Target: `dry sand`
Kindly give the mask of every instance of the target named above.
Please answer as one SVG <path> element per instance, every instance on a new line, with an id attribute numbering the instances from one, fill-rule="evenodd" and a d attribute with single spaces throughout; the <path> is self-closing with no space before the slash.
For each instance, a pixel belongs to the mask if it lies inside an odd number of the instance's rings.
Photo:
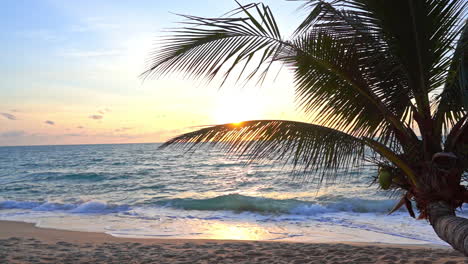
<path id="1" fill-rule="evenodd" d="M 318 263 L 322 264 L 335 263 L 416 263 L 422 264 L 437 263 L 453 264 L 458 263 L 468 263 L 468 259 L 451 249 L 417 246 L 374 244 L 356 244 L 344 243 L 328 244 L 246 241 L 196 240 L 172 239 L 140 239 L 118 238 L 99 233 L 67 231 L 37 228 L 31 224 L 12 222 L 0 221 L 0 263 L 172 263 Z"/>

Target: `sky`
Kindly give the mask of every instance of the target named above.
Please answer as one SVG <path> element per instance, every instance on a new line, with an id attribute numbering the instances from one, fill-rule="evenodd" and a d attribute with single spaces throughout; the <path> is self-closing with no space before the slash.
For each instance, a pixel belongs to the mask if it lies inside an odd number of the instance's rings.
<path id="1" fill-rule="evenodd" d="M 178 22 L 185 21 L 175 14 L 187 14 L 205 17 L 217 17 L 236 7 L 235 0 L 179 0 L 175 1 L 149 0 L 132 1 L 116 0 L 84 0 L 80 1 L 48 0 L 17 0 L 3 2 L 0 11 L 0 48 L 3 52 L 0 66 L 0 146 L 21 145 L 92 144 L 162 142 L 179 134 L 195 130 L 199 126 L 260 119 L 306 120 L 294 103 L 294 89 L 291 73 L 283 69 L 276 79 L 274 73 L 260 86 L 250 83 L 243 86 L 230 81 L 220 89 L 218 84 L 186 79 L 176 73 L 163 78 L 143 80 L 139 75 L 145 70 L 150 52 L 156 50 L 161 37 L 170 34 L 170 29 L 179 26 Z M 285 38 L 291 33 L 307 13 L 298 9 L 301 3 L 278 0 L 268 0 L 263 2 L 270 6 Z M 244 5 L 249 1 L 241 1 Z"/>

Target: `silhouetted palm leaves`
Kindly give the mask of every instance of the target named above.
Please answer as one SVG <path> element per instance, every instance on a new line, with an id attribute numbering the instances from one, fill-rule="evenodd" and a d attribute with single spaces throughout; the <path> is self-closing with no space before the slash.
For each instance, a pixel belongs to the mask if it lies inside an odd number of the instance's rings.
<path id="1" fill-rule="evenodd" d="M 362 164 L 364 154 L 364 141 L 342 132 L 322 126 L 299 122 L 276 120 L 257 120 L 231 124 L 227 124 L 210 127 L 175 137 L 161 146 L 163 148 L 173 144 L 188 150 L 195 147 L 209 147 L 216 146 L 227 152 L 233 153 L 248 154 L 250 159 L 255 161 L 272 160 L 293 161 L 294 167 L 306 172 L 320 172 L 311 175 L 320 177 L 329 176 L 332 181 L 335 175 L 332 169 L 345 169 Z"/>
<path id="2" fill-rule="evenodd" d="M 433 170 L 435 153 L 452 151 L 459 161 L 456 166 L 462 172 L 468 169 L 466 148 L 468 129 L 468 29 L 465 20 L 468 2 L 461 0 L 363 0 L 333 1 L 312 0 L 303 2 L 311 11 L 289 40 L 284 39 L 270 9 L 263 4 L 247 4 L 220 18 L 205 18 L 184 15 L 184 27 L 176 29 L 162 43 L 162 47 L 151 55 L 149 69 L 142 75 L 159 77 L 175 72 L 183 72 L 188 77 L 210 80 L 219 75 L 225 81 L 235 71 L 237 79 L 264 81 L 273 63 L 280 63 L 293 72 L 297 102 L 302 110 L 310 114 L 312 124 L 276 120 L 250 121 L 236 125 L 228 124 L 210 127 L 179 136 L 165 143 L 163 147 L 175 144 L 194 147 L 203 142 L 221 146 L 227 151 L 249 154 L 252 159 L 275 158 L 292 162 L 303 170 L 335 170 L 360 165 L 366 146 L 382 159 L 377 164 L 384 167 L 389 161 L 393 170 L 406 183 L 394 186 L 413 192 L 430 189 L 425 182 L 428 174 L 440 177 Z M 421 137 L 416 136 L 415 127 L 421 132 Z M 331 172 L 327 177 L 334 178 Z"/>

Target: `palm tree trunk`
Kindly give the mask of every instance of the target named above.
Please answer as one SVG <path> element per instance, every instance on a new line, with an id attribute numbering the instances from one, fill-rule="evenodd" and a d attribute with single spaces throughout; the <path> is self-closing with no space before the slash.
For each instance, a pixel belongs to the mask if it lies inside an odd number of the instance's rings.
<path id="1" fill-rule="evenodd" d="M 468 256 L 468 219 L 463 218 L 455 216 L 455 210 L 445 203 L 443 202 L 436 202 L 429 205 L 428 209 L 430 223 L 437 234 L 441 239 L 445 241 L 449 244 L 455 249 L 461 252 L 466 256 Z"/>

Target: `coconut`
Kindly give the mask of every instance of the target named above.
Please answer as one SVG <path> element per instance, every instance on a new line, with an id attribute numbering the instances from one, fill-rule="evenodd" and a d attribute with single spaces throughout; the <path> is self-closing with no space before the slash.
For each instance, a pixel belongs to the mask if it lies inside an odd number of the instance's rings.
<path id="1" fill-rule="evenodd" d="M 383 169 L 382 168 L 379 172 L 378 178 L 379 182 L 381 188 L 385 190 L 389 189 L 391 184 L 392 184 L 392 177 L 391 173 L 387 170 Z"/>

